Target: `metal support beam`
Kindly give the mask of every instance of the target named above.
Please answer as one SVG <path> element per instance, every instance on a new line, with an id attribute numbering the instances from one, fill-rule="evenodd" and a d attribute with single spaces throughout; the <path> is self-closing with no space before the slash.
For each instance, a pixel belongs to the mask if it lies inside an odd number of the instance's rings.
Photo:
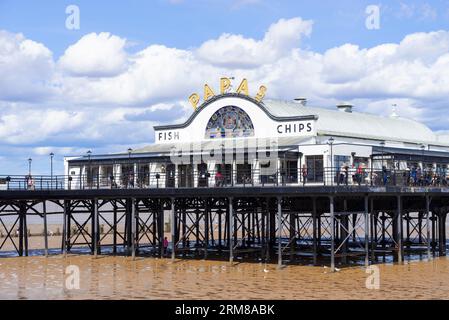
<path id="1" fill-rule="evenodd" d="M 234 198 L 230 197 L 228 198 L 229 204 L 229 211 L 228 220 L 229 218 L 228 224 L 229 230 L 228 234 L 229 244 L 229 254 L 230 254 L 229 258 L 229 262 L 233 264 L 233 258 L 234 258 L 233 254 L 234 240 L 233 242 L 234 236 L 233 237 L 234 229 L 234 218 L 233 203 L 233 199 Z"/>
<path id="2" fill-rule="evenodd" d="M 439 242 L 439 256 L 446 256 L 446 219 L 447 213 L 445 212 L 441 212 L 441 210 L 438 216 L 439 238 L 438 236 Z"/>
<path id="3" fill-rule="evenodd" d="M 364 197 L 364 201 L 365 229 L 365 267 L 369 267 L 369 232 L 370 228 L 369 209 L 369 199 L 367 195 Z"/>
<path id="4" fill-rule="evenodd" d="M 170 221 L 171 237 L 172 246 L 171 259 L 174 260 L 175 258 L 176 241 L 175 232 L 175 225 L 176 227 L 175 220 L 175 198 L 171 198 L 171 217 Z"/>
<path id="5" fill-rule="evenodd" d="M 98 205 L 98 200 L 99 199 L 95 198 L 92 203 L 93 207 L 93 218 L 92 216 L 93 222 L 92 224 L 93 228 L 92 236 L 93 238 L 93 245 L 94 257 L 97 258 L 98 252 Z"/>
<path id="6" fill-rule="evenodd" d="M 67 200 L 64 200 L 63 203 L 63 225 L 62 244 L 62 248 L 63 256 L 66 257 L 67 253 L 67 222 L 69 206 Z"/>
<path id="7" fill-rule="evenodd" d="M 277 200 L 277 206 L 278 234 L 278 268 L 281 268 L 282 266 L 282 197 L 278 197 Z"/>
<path id="8" fill-rule="evenodd" d="M 46 202 L 44 199 L 43 204 L 43 211 L 44 229 L 44 244 L 45 248 L 44 249 L 45 257 L 48 257 L 48 234 L 47 217 Z"/>
<path id="9" fill-rule="evenodd" d="M 135 198 L 131 198 L 131 253 L 133 261 L 135 259 L 136 251 L 136 225 L 137 221 L 136 206 L 136 200 Z"/>
<path id="10" fill-rule="evenodd" d="M 329 197 L 330 201 L 330 223 L 331 243 L 331 272 L 335 272 L 335 226 L 334 207 L 334 198 L 335 197 L 331 196 Z"/>
<path id="11" fill-rule="evenodd" d="M 401 264 L 403 263 L 403 253 L 402 232 L 403 225 L 402 214 L 402 198 L 401 196 L 397 196 L 397 232 L 397 239 L 398 253 L 397 251 L 398 257 L 398 263 Z"/>
<path id="12" fill-rule="evenodd" d="M 159 201 L 160 208 L 159 209 L 159 248 L 160 256 L 161 258 L 164 257 L 164 234 L 164 226 L 165 228 L 164 221 L 164 213 L 163 202 L 161 201 Z"/>
<path id="13" fill-rule="evenodd" d="M 313 232 L 313 265 L 316 265 L 317 263 L 317 236 L 318 238 L 317 229 L 317 206 L 316 199 L 314 196 L 312 199 L 312 212 Z"/>
<path id="14" fill-rule="evenodd" d="M 431 199 L 429 195 L 426 195 L 426 229 L 427 249 L 427 256 L 428 260 L 431 260 L 432 256 L 431 255 L 431 233 L 430 214 L 430 205 Z"/>

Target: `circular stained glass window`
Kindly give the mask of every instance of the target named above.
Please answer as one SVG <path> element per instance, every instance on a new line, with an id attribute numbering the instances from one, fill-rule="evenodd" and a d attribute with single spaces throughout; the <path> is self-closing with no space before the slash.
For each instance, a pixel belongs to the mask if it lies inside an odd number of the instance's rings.
<path id="1" fill-rule="evenodd" d="M 220 138 L 247 137 L 254 136 L 254 126 L 248 114 L 240 108 L 235 106 L 227 106 L 220 109 L 214 113 L 208 122 L 206 129 L 205 138 L 211 138 L 209 139 Z"/>

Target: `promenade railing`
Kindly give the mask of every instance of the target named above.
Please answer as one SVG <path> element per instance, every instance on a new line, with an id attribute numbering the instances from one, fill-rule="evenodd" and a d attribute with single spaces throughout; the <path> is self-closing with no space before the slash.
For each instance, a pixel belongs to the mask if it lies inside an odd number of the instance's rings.
<path id="1" fill-rule="evenodd" d="M 315 186 L 370 186 L 447 187 L 449 183 L 449 175 L 445 172 L 410 170 L 402 170 L 355 168 L 291 169 L 286 170 L 242 169 L 217 169 L 204 171 L 184 169 L 175 171 L 157 172 L 124 172 L 112 174 L 108 173 L 101 174 L 63 175 L 0 175 L 0 191 L 5 190 L 75 190 L 98 189 L 125 189 L 136 188 L 140 189 L 163 188 L 211 188 L 234 187 L 271 187 L 294 186 L 302 187 Z"/>

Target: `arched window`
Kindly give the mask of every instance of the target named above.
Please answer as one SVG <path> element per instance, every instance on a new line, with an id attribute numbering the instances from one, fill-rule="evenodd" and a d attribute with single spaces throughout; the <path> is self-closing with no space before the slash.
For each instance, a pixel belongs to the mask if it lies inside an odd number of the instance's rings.
<path id="1" fill-rule="evenodd" d="M 235 106 L 226 106 L 215 112 L 209 120 L 206 129 L 205 138 L 215 139 L 216 138 L 224 138 L 245 137 L 254 136 L 254 126 L 248 114 L 240 108 Z"/>

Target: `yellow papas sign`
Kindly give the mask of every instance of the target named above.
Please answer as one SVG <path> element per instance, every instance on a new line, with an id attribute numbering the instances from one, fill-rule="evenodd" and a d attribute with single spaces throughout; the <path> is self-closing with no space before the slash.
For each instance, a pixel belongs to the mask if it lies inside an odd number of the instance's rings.
<path id="1" fill-rule="evenodd" d="M 224 77 L 220 79 L 220 94 L 226 94 L 231 87 L 231 79 Z M 238 87 L 236 91 L 237 94 L 243 94 L 249 96 L 248 83 L 247 79 L 243 79 Z M 215 94 L 211 87 L 207 83 L 204 86 L 204 94 L 203 98 L 204 102 L 215 96 Z M 189 96 L 189 101 L 192 105 L 195 111 L 200 101 L 200 97 L 198 93 L 194 93 Z M 265 95 L 267 90 L 266 86 L 263 85 L 259 87 L 258 92 L 254 98 L 259 102 L 263 99 Z"/>

